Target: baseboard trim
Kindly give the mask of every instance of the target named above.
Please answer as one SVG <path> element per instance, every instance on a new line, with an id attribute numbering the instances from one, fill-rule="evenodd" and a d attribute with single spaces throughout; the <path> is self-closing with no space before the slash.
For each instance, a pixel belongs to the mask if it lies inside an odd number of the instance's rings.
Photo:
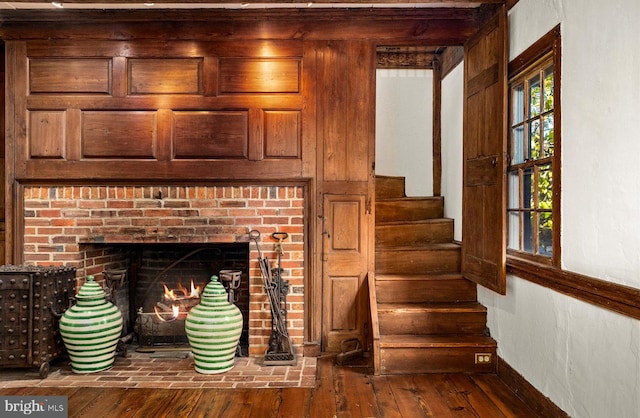
<path id="1" fill-rule="evenodd" d="M 563 411 L 547 397 L 539 391 L 505 361 L 499 355 L 497 358 L 497 376 L 510 387 L 521 400 L 539 416 L 546 417 L 563 418 L 567 418 L 570 416 Z"/>

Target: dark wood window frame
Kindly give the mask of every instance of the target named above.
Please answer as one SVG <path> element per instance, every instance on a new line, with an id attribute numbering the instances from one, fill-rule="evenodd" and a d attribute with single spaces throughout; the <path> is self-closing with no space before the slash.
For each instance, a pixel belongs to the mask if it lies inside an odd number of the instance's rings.
<path id="1" fill-rule="evenodd" d="M 560 266 L 560 259 L 555 263 L 549 264 L 542 263 L 533 258 L 524 257 L 511 253 L 507 253 L 507 272 L 511 274 L 572 297 L 592 304 L 636 319 L 640 319 L 640 289 L 622 285 L 580 274 L 564 270 Z M 559 24 L 528 49 L 509 63 L 508 73 L 510 77 L 520 72 L 538 61 L 553 50 L 556 86 L 559 92 L 561 47 L 561 33 Z M 556 128 L 561 125 L 560 115 L 558 111 L 555 122 Z M 554 171 L 554 181 L 559 182 L 560 177 Z M 555 104 L 560 110 L 560 102 Z"/>
<path id="2" fill-rule="evenodd" d="M 555 50 L 552 43 L 551 49 L 532 65 L 528 66 L 511 78 L 510 83 L 509 151 L 510 163 L 508 167 L 509 197 L 508 213 L 509 243 L 509 253 L 535 261 L 556 266 L 560 266 L 560 148 L 560 126 L 554 123 L 554 119 L 559 119 L 560 111 L 560 79 L 555 77 L 559 72 Z M 545 100 L 546 83 L 550 77 L 553 84 L 550 101 Z M 536 95 L 539 102 L 537 111 L 531 96 L 537 84 L 539 91 Z M 551 127 L 548 144 L 544 139 L 547 125 Z M 546 229 L 551 234 L 545 239 L 541 238 Z M 543 222 L 547 224 L 545 228 L 541 226 Z M 519 138 L 514 132 L 520 132 Z M 520 99 L 515 98 L 517 93 Z"/>

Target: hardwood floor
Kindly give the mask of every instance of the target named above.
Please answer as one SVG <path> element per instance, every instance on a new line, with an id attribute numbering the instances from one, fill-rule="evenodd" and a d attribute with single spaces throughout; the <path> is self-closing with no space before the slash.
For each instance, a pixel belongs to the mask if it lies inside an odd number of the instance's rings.
<path id="1" fill-rule="evenodd" d="M 334 365 L 331 359 L 320 359 L 318 363 L 317 385 L 313 388 L 244 389 L 137 389 L 115 388 L 64 388 L 46 387 L 0 389 L 0 395 L 68 396 L 69 417 L 108 418 L 112 417 L 169 418 L 196 417 L 250 417 L 254 418 L 273 417 L 295 418 L 302 417 L 437 417 L 478 417 L 482 418 L 513 417 L 536 417 L 535 413 L 516 397 L 514 393 L 494 374 L 438 374 L 379 376 L 371 376 L 369 367 L 343 367 Z"/>

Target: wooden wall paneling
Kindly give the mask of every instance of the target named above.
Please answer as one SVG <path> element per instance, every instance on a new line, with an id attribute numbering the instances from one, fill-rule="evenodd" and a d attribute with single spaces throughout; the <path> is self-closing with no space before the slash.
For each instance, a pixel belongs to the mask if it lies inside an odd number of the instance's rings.
<path id="1" fill-rule="evenodd" d="M 228 95 L 213 97 L 207 97 L 196 95 L 163 95 L 141 95 L 129 96 L 125 99 L 116 97 L 88 95 L 84 96 L 64 96 L 60 95 L 30 96 L 25 99 L 29 110 L 49 110 L 54 109 L 77 108 L 85 110 L 112 110 L 131 111 L 164 108 L 170 108 L 176 110 L 218 110 L 222 109 L 243 110 L 252 108 L 267 109 L 301 109 L 304 100 L 300 94 L 256 94 Z"/>
<path id="2" fill-rule="evenodd" d="M 30 159 L 35 158 L 57 158 L 61 159 L 65 157 L 66 121 L 66 111 L 32 111 L 28 112 L 29 134 L 28 154 Z"/>
<path id="3" fill-rule="evenodd" d="M 198 58 L 145 59 L 136 58 L 128 59 L 129 87 L 129 94 L 200 94 L 202 90 L 201 85 L 202 59 Z"/>
<path id="4" fill-rule="evenodd" d="M 218 58 L 209 56 L 205 56 L 203 60 L 203 72 L 202 76 L 203 80 L 203 96 L 217 96 L 219 88 L 219 62 Z"/>
<path id="5" fill-rule="evenodd" d="M 318 52 L 322 50 L 320 42 L 303 42 L 303 49 L 301 90 L 303 98 L 302 113 L 302 176 L 310 179 L 306 192 L 307 202 L 305 215 L 307 231 L 307 245 L 308 251 L 305 260 L 308 274 L 305 276 L 304 313 L 305 332 L 304 355 L 320 355 L 321 349 L 322 327 L 322 246 L 323 234 L 321 233 L 323 224 L 322 213 L 322 205 L 323 201 L 320 195 L 319 173 L 317 154 L 322 152 L 319 124 L 318 96 L 317 92 Z"/>
<path id="6" fill-rule="evenodd" d="M 316 169 L 317 165 L 316 155 L 316 151 L 319 146 L 317 127 L 318 127 L 317 108 L 317 50 L 316 43 L 310 42 L 305 42 L 302 62 L 301 79 L 301 91 L 303 100 L 301 104 L 301 156 L 303 163 L 303 176 L 311 178 L 317 175 Z"/>
<path id="7" fill-rule="evenodd" d="M 254 36 L 240 39 L 182 40 L 174 37 L 170 39 L 162 40 L 163 34 L 158 34 L 154 40 L 140 38 L 125 40 L 116 40 L 108 34 L 101 40 L 83 38 L 80 33 L 64 39 L 54 39 L 55 29 L 45 23 L 41 23 L 45 29 L 46 34 L 42 38 L 32 37 L 28 38 L 27 55 L 33 58 L 76 58 L 80 57 L 105 58 L 117 57 L 139 59 L 173 59 L 177 58 L 196 59 L 207 57 L 221 57 L 273 59 L 280 58 L 296 59 L 302 56 L 302 39 L 279 40 L 275 39 L 258 39 Z M 110 32 L 111 24 L 104 27 L 105 31 Z M 189 32 L 188 26 L 184 33 Z"/>
<path id="8" fill-rule="evenodd" d="M 347 144 L 347 114 L 348 104 L 347 90 L 343 84 L 350 71 L 348 54 L 345 42 L 329 42 L 324 48 L 319 81 L 322 91 L 320 102 L 322 107 L 322 128 L 323 132 L 322 139 L 323 148 L 322 159 L 322 181 L 343 181 L 348 179 L 347 170 L 348 161 Z"/>
<path id="9" fill-rule="evenodd" d="M 264 154 L 265 158 L 301 158 L 301 139 L 300 135 L 301 131 L 301 115 L 299 111 L 274 111 L 264 111 Z"/>
<path id="10" fill-rule="evenodd" d="M 28 161 L 25 165 L 25 177 L 29 182 L 40 181 L 48 182 L 74 180 L 78 182 L 87 183 L 122 181 L 127 182 L 145 181 L 164 182 L 180 182 L 203 181 L 225 184 L 250 181 L 256 183 L 272 183 L 277 179 L 279 184 L 294 181 L 305 181 L 301 177 L 302 165 L 300 160 L 287 160 L 287 164 L 283 164 L 281 160 L 263 160 L 258 163 L 244 159 L 222 159 L 218 160 L 184 159 L 175 159 L 171 161 L 160 161 L 156 159 L 138 158 L 119 159 L 105 158 L 91 158 L 77 161 L 72 164 L 63 160 L 50 160 L 36 159 Z"/>
<path id="11" fill-rule="evenodd" d="M 0 41 L 0 162 L 2 169 L 0 172 L 0 264 L 5 264 L 6 224 L 5 202 L 6 190 L 5 182 L 6 174 L 4 170 L 6 162 L 5 157 L 5 94 L 6 90 L 5 81 L 6 72 L 5 49 L 4 43 Z"/>
<path id="12" fill-rule="evenodd" d="M 27 80 L 26 63 L 26 42 L 7 42 L 5 46 L 5 68 L 6 72 L 5 83 L 5 129 L 4 133 L 5 147 L 4 184 L 5 193 L 3 197 L 6 216 L 5 221 L 5 263 L 18 264 L 19 260 L 14 256 L 21 253 L 23 239 L 22 234 L 16 233 L 20 226 L 21 218 L 15 214 L 22 214 L 17 192 L 16 175 L 17 170 L 16 163 L 18 157 L 22 156 L 22 172 L 26 163 L 26 135 L 22 132 L 23 141 L 18 142 L 20 122 L 26 127 L 26 121 L 20 117 L 24 115 Z"/>
<path id="13" fill-rule="evenodd" d="M 66 109 L 66 124 L 64 143 L 65 141 L 65 161 L 80 161 L 82 154 L 81 144 L 82 132 L 82 110 L 75 108 Z"/>
<path id="14" fill-rule="evenodd" d="M 238 111 L 175 111 L 173 115 L 174 127 L 174 132 L 173 136 L 174 158 L 178 159 L 187 158 L 210 159 L 233 158 L 247 159 L 248 150 L 248 111 L 240 110 Z"/>
<path id="15" fill-rule="evenodd" d="M 360 41 L 329 41 L 318 49 L 318 173 L 319 191 L 323 204 L 321 208 L 323 243 L 322 267 L 323 281 L 323 317 L 322 346 L 325 351 L 339 351 L 341 342 L 349 338 L 358 338 L 364 343 L 368 320 L 365 314 L 367 301 L 363 286 L 370 263 L 372 225 L 371 192 L 373 184 L 374 101 L 373 96 L 375 81 L 375 48 L 372 43 Z M 336 287 L 342 291 L 340 299 L 334 299 Z"/>
<path id="16" fill-rule="evenodd" d="M 264 112 L 262 109 L 252 108 L 248 110 L 249 118 L 248 158 L 250 161 L 259 161 L 264 159 Z"/>
<path id="17" fill-rule="evenodd" d="M 173 121 L 174 112 L 170 109 L 158 109 L 157 114 L 157 135 L 156 158 L 159 161 L 169 161 L 175 158 L 173 146 L 174 144 L 174 119 Z"/>
<path id="18" fill-rule="evenodd" d="M 368 42 L 340 42 L 334 41 L 329 43 L 325 49 L 321 73 L 321 84 L 324 90 L 321 101 L 323 108 L 323 181 L 356 181 L 367 182 L 371 170 L 369 144 L 374 134 L 373 118 L 370 113 L 375 83 L 375 48 Z"/>
<path id="19" fill-rule="evenodd" d="M 157 111 L 133 111 L 129 112 L 97 111 L 84 111 L 82 115 L 82 158 L 86 159 L 95 158 L 103 158 L 126 159 L 130 158 L 155 159 L 157 142 Z"/>
<path id="20" fill-rule="evenodd" d="M 110 94 L 111 81 L 111 60 L 104 58 L 83 58 L 47 59 L 31 58 L 29 64 L 29 88 L 31 94 L 44 93 L 95 93 Z"/>
<path id="21" fill-rule="evenodd" d="M 68 11 L 57 13 L 42 10 L 34 20 L 33 11 L 4 11 L 0 35 L 1 39 L 73 39 L 114 40 L 114 22 L 120 22 L 117 35 L 121 41 L 144 40 L 151 42 L 161 40 L 209 41 L 226 40 L 265 39 L 281 41 L 296 40 L 304 36 L 305 40 L 344 39 L 380 39 L 386 43 L 390 40 L 413 40 L 432 45 L 461 44 L 475 32 L 477 11 L 471 8 L 395 9 L 362 9 L 356 10 L 252 10 L 250 14 L 245 10 L 200 10 L 164 11 L 160 19 L 155 11 L 129 10 L 120 12 L 112 11 L 108 13 Z"/>
<path id="22" fill-rule="evenodd" d="M 367 182 L 372 169 L 371 148 L 375 134 L 375 108 L 371 108 L 375 100 L 375 81 L 376 53 L 375 46 L 369 41 L 349 42 L 348 55 L 349 59 L 348 67 L 344 69 L 347 80 L 348 101 L 347 108 L 342 110 L 347 112 L 346 163 L 347 177 L 342 180 Z"/>
<path id="23" fill-rule="evenodd" d="M 113 97 L 121 98 L 126 96 L 128 92 L 127 62 L 127 60 L 125 57 L 118 56 L 114 56 L 112 60 L 111 81 L 111 93 Z"/>
<path id="24" fill-rule="evenodd" d="M 243 93 L 298 93 L 300 89 L 300 61 L 288 59 L 273 60 L 261 59 L 251 59 L 221 58 L 219 64 L 220 93 L 224 94 Z"/>
<path id="25" fill-rule="evenodd" d="M 7 148 L 7 160 L 12 159 L 13 169 L 8 175 L 13 180 L 18 173 L 24 173 L 28 157 L 28 135 L 27 131 L 28 123 L 27 101 L 28 93 L 28 60 L 25 53 L 27 44 L 23 42 L 19 42 L 13 46 L 12 52 L 14 53 L 13 60 L 9 65 L 10 71 L 14 72 L 13 76 L 14 87 L 7 81 L 7 87 L 13 87 L 9 92 L 11 100 L 8 101 L 15 106 L 7 109 L 13 111 L 13 118 L 8 118 L 6 124 L 12 123 L 12 125 L 7 127 L 7 136 L 6 140 L 11 142 L 10 146 L 12 153 Z M 6 192 L 11 193 L 13 186 Z M 7 44 L 8 50 L 12 45 Z M 52 107 L 44 110 L 49 110 L 56 107 Z M 11 105 L 7 102 L 7 106 Z"/>

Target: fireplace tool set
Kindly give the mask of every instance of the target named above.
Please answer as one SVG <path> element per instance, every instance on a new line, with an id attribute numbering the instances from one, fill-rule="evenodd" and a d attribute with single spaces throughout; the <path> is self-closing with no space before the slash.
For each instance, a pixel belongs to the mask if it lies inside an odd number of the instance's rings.
<path id="1" fill-rule="evenodd" d="M 264 358 L 264 365 L 295 365 L 296 361 L 296 357 L 292 346 L 287 328 L 287 319 L 286 298 L 289 291 L 289 282 L 282 279 L 282 275 L 283 269 L 281 268 L 282 246 L 282 241 L 289 237 L 286 232 L 275 232 L 270 236 L 276 240 L 277 266 L 272 268 L 267 257 L 262 258 L 262 254 L 258 241 L 260 237 L 260 232 L 256 230 L 249 231 L 249 238 L 254 241 L 258 252 L 258 261 L 265 290 L 269 299 L 272 317 L 272 330 L 268 346 Z"/>

